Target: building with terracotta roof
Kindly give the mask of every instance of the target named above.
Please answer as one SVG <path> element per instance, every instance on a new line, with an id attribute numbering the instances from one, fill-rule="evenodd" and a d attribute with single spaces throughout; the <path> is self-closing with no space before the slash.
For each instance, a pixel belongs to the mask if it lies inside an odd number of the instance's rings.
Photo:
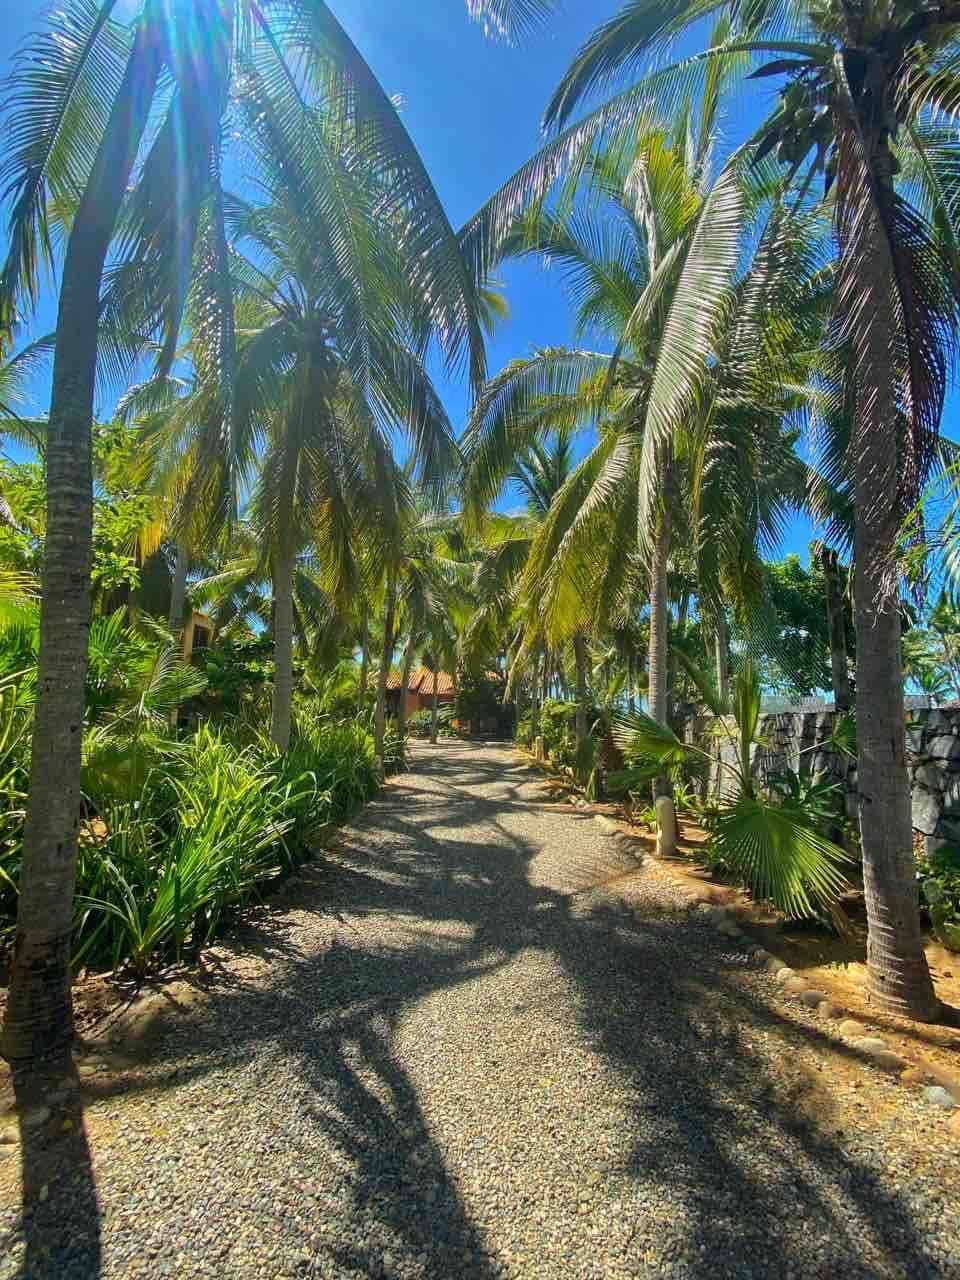
<path id="1" fill-rule="evenodd" d="M 398 670 L 391 671 L 386 685 L 388 714 L 396 715 L 399 711 L 401 696 L 405 697 L 406 716 L 409 716 L 419 710 L 432 708 L 434 685 L 434 673 L 422 666 L 411 671 L 406 690 L 402 690 L 402 672 Z M 438 671 L 436 675 L 438 702 L 440 706 L 451 704 L 455 700 L 456 690 L 454 678 L 446 672 Z"/>

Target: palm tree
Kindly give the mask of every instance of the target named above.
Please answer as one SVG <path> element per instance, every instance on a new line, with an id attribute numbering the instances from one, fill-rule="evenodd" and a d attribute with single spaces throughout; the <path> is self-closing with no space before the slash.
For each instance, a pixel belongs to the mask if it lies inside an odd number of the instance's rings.
<path id="1" fill-rule="evenodd" d="M 960 111 L 960 85 L 956 73 L 958 18 L 953 4 L 900 5 L 874 0 L 855 5 L 838 0 L 793 5 L 788 19 L 779 0 L 730 7 L 729 38 L 678 63 L 670 61 L 669 47 L 703 17 L 703 5 L 635 0 L 599 28 L 576 57 L 547 108 L 546 123 L 562 131 L 539 167 L 545 171 L 584 136 L 688 93 L 693 84 L 749 62 L 755 76 L 782 78 L 780 101 L 752 138 L 755 155 L 774 151 L 805 194 L 821 171 L 830 194 L 838 249 L 836 325 L 849 357 L 848 377 L 854 409 L 850 448 L 855 504 L 854 588 L 857 647 L 858 784 L 867 912 L 869 990 L 877 1006 L 925 1021 L 939 1016 L 919 924 L 906 763 L 896 542 L 900 521 L 914 501 L 933 458 L 960 304 L 960 258 L 955 210 L 957 143 L 947 120 Z M 602 92 L 645 60 L 657 68 L 571 127 L 570 116 L 589 93 Z M 542 16 L 552 7 L 542 3 L 531 16 Z"/>
<path id="2" fill-rule="evenodd" d="M 791 304 L 781 256 L 801 240 L 778 224 L 768 228 L 749 275 L 735 278 L 753 208 L 761 201 L 766 177 L 727 168 L 711 185 L 708 174 L 722 81 L 715 82 L 695 115 L 689 107 L 670 131 L 646 123 L 629 148 L 622 142 L 594 153 L 579 166 L 593 197 L 602 199 L 605 218 L 577 207 L 571 215 L 553 213 L 537 203 L 500 242 L 499 253 L 541 253 L 565 269 L 576 301 L 580 333 L 601 328 L 616 344 L 615 354 L 554 350 L 517 362 L 492 382 L 478 401 L 465 441 L 479 495 L 488 500 L 511 452 L 542 431 L 551 414 L 577 423 L 607 413 L 600 441 L 557 502 L 526 578 L 526 596 L 557 617 L 569 614 L 565 599 L 544 590 L 544 582 L 586 582 L 594 597 L 584 611 L 609 623 L 631 593 L 642 568 L 649 584 L 648 702 L 650 714 L 659 724 L 668 724 L 668 567 L 673 546 L 683 543 L 699 547 L 703 606 L 720 613 L 720 561 L 740 556 L 742 544 L 777 526 L 777 503 L 754 502 L 752 494 L 776 494 L 776 482 L 798 497 L 791 443 L 780 431 L 785 401 L 772 412 L 755 406 L 784 398 L 762 367 L 765 356 L 783 361 L 783 348 L 773 351 L 764 309 L 779 289 L 781 305 Z M 464 238 L 495 236 L 503 208 L 544 195 L 544 183 L 534 160 L 477 214 Z M 752 482 L 768 472 L 759 491 Z"/>
<path id="3" fill-rule="evenodd" d="M 64 0 L 44 31 L 25 47 L 6 88 L 7 148 L 0 178 L 13 207 L 9 252 L 0 275 L 0 329 L 5 337 L 21 309 L 35 300 L 39 267 L 62 227 L 67 233 L 61 283 L 47 449 L 49 518 L 44 573 L 39 695 L 34 726 L 31 787 L 12 978 L 3 1034 L 3 1055 L 15 1062 L 63 1052 L 72 1035 L 69 956 L 78 815 L 83 684 L 90 611 L 91 482 L 90 439 L 101 313 L 136 311 L 139 335 L 160 334 L 162 362 L 171 361 L 197 237 L 206 226 L 218 286 L 209 293 L 210 325 L 219 331 L 225 386 L 231 373 L 227 243 L 222 217 L 220 140 L 226 133 L 292 160 L 306 148 L 329 162 L 330 148 L 318 139 L 315 89 L 363 136 L 367 153 L 392 173 L 387 203 L 409 217 L 414 233 L 409 256 L 419 264 L 410 285 L 441 315 L 446 351 L 453 359 L 466 344 L 475 383 L 483 374 L 483 347 L 477 291 L 431 183 L 393 105 L 323 0 L 188 0 L 174 5 L 148 0 L 129 27 L 112 20 L 113 1 Z M 347 217 L 337 224 L 344 259 L 357 254 L 357 226 Z M 244 128 L 223 130 L 231 89 Z M 331 210 L 339 197 L 332 177 L 315 188 Z M 225 438 L 232 429 L 230 390 L 221 397 Z M 104 266 L 112 244 L 119 252 L 101 299 Z M 158 84 L 168 76 L 177 91 L 158 96 Z"/>
<path id="4" fill-rule="evenodd" d="M 443 619 L 451 614 L 457 595 L 462 595 L 470 566 L 458 558 L 457 529 L 461 518 L 444 509 L 445 486 L 420 484 L 414 489 L 401 519 L 397 536 L 381 556 L 383 595 L 384 639 L 375 706 L 375 751 L 382 770 L 386 709 L 386 691 L 396 643 L 401 634 L 406 634 L 402 665 L 399 726 L 402 733 L 406 717 L 404 696 L 417 647 L 427 635 L 443 634 Z M 413 469 L 410 463 L 397 474 L 406 480 Z"/>

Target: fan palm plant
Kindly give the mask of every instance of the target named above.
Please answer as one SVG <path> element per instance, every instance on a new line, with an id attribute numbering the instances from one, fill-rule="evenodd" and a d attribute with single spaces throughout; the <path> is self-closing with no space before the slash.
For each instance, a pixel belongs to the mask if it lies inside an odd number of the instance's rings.
<path id="1" fill-rule="evenodd" d="M 765 745 L 758 733 L 761 693 L 758 668 L 747 658 L 733 679 L 729 697 L 721 697 L 710 679 L 689 662 L 685 664 L 715 718 L 716 732 L 727 737 L 732 750 L 720 758 L 726 779 L 720 813 L 712 825 L 711 846 L 712 854 L 747 882 L 759 897 L 769 898 L 789 916 L 800 917 L 832 912 L 847 883 L 841 867 L 849 858 L 818 830 L 818 814 L 788 796 L 771 803 L 758 794 L 752 770 L 753 748 Z M 681 742 L 670 729 L 643 715 L 624 717 L 614 724 L 613 735 L 627 762 L 627 769 L 609 780 L 611 787 L 629 791 L 658 771 L 700 767 L 714 760 L 708 752 Z"/>
<path id="2" fill-rule="evenodd" d="M 392 104 L 324 0 L 184 0 L 146 0 L 129 26 L 112 19 L 117 0 L 62 0 L 42 33 L 27 43 L 6 86 L 8 145 L 0 179 L 11 206 L 10 250 L 0 273 L 0 328 L 5 338 L 17 316 L 35 300 L 39 270 L 61 231 L 66 231 L 47 448 L 49 514 L 43 598 L 40 693 L 35 720 L 30 812 L 12 979 L 2 1050 L 13 1062 L 62 1051 L 72 1035 L 68 961 L 77 829 L 83 679 L 90 608 L 89 579 L 91 532 L 90 438 L 101 311 L 134 312 L 140 336 L 159 333 L 163 362 L 172 358 L 196 245 L 210 249 L 209 327 L 218 329 L 221 372 L 229 389 L 232 332 L 220 185 L 222 137 L 269 142 L 283 163 L 308 151 L 326 177 L 314 187 L 331 217 L 343 262 L 356 266 L 366 247 L 356 222 L 342 207 L 329 145 L 318 140 L 316 105 L 323 98 L 364 140 L 367 153 L 392 175 L 386 202 L 410 219 L 410 259 L 418 264 L 410 286 L 427 301 L 449 357 L 468 346 L 473 379 L 483 376 L 483 346 L 477 290 L 422 163 Z M 225 439 L 233 430 L 230 389 L 221 396 Z M 236 111 L 247 127 L 224 131 L 227 110 Z M 103 299 L 100 290 L 112 245 L 117 255 Z"/>

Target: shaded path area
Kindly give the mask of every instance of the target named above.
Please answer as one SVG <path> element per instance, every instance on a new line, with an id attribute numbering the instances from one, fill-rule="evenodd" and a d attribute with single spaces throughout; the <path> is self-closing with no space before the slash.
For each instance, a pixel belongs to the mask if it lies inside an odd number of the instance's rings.
<path id="1" fill-rule="evenodd" d="M 392 782 L 324 859 L 290 886 L 282 900 L 213 955 L 211 999 L 152 1046 L 149 1062 L 112 1077 L 87 1076 L 77 1142 L 89 1156 L 64 1161 L 29 1198 L 27 1214 L 7 1198 L 0 1213 L 0 1277 L 391 1277 L 430 1280 L 504 1277 L 901 1278 L 960 1277 L 960 1214 L 955 1151 L 937 1150 L 945 1127 L 878 1072 L 866 1072 L 863 1099 L 838 1101 L 825 1078 L 842 1050 L 800 1008 L 784 1007 L 769 977 L 686 909 L 665 881 L 639 870 L 623 897 L 624 855 L 591 818 L 546 802 L 540 780 L 505 747 L 455 743 L 416 748 L 412 772 Z M 0 1165 L 3 1189 L 13 1187 L 8 1156 Z"/>

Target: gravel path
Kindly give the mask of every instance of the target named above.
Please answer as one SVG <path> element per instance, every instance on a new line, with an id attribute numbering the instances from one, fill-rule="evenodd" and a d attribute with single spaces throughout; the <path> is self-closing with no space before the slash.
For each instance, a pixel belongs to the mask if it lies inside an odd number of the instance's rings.
<path id="1" fill-rule="evenodd" d="M 7 1199 L 0 1213 L 0 1277 L 231 1277 L 393 1277 L 414 1280 L 521 1277 L 821 1278 L 960 1277 L 960 1187 L 956 1142 L 943 1121 L 876 1070 L 864 1067 L 862 1091 L 833 1088 L 842 1050 L 803 1008 L 785 1005 L 771 979 L 682 905 L 672 885 L 650 868 L 624 881 L 625 855 L 591 818 L 546 802 L 541 781 L 506 748 L 455 743 L 417 749 L 412 773 L 394 781 L 339 840 L 330 858 L 292 884 L 284 900 L 212 957 L 212 998 L 156 1044 L 148 1065 L 111 1077 L 85 1077 L 82 1130 L 67 1137 L 73 1155 L 32 1194 L 26 1216 Z M 16 1159 L 0 1157 L 9 1190 Z"/>

